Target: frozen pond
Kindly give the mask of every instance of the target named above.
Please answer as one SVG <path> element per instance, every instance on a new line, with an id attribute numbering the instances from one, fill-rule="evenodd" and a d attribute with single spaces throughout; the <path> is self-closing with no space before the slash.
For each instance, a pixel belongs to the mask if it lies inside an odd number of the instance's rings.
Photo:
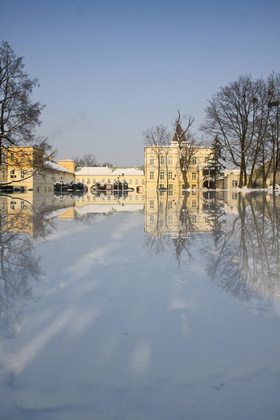
<path id="1" fill-rule="evenodd" d="M 11 420 L 225 420 L 280 420 L 280 250 L 279 246 L 280 210 L 277 199 L 263 194 L 197 195 L 191 193 L 181 197 L 157 196 L 151 192 L 139 202 L 101 200 L 94 203 L 68 198 L 34 200 L 29 206 L 28 200 L 2 198 L 1 267 L 0 393 L 1 403 L 0 419 Z"/>

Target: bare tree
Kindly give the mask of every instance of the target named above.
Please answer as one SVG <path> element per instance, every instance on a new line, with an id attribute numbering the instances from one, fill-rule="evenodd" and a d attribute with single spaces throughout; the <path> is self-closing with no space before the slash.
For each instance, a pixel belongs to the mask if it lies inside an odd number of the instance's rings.
<path id="1" fill-rule="evenodd" d="M 37 137 L 35 133 L 35 128 L 39 126 L 41 122 L 39 118 L 44 106 L 39 102 L 32 102 L 31 97 L 34 88 L 39 86 L 38 78 L 30 79 L 28 75 L 24 70 L 23 57 L 17 57 L 12 49 L 7 42 L 2 42 L 0 49 L 0 166 L 6 165 L 9 159 L 11 164 L 15 164 L 18 168 L 23 167 L 27 167 L 29 157 L 33 166 L 33 171 L 38 172 L 44 172 L 44 161 L 55 153 L 52 148 L 44 137 Z M 25 146 L 35 146 L 35 150 L 31 159 L 30 152 L 26 152 Z M 8 149 L 12 146 L 17 148 L 13 152 L 13 158 L 9 157 Z M 38 155 L 34 160 L 34 154 L 38 149 Z"/>
<path id="2" fill-rule="evenodd" d="M 95 156 L 96 155 L 91 154 L 87 153 L 89 154 L 84 154 L 82 158 L 78 158 L 78 157 L 73 158 L 78 164 L 79 167 L 94 167 L 99 166 L 99 165 Z"/>
<path id="3" fill-rule="evenodd" d="M 167 157 L 168 155 L 171 138 L 171 134 L 168 132 L 167 128 L 162 125 L 155 126 L 157 127 L 152 127 L 144 132 L 143 134 L 145 138 L 145 145 L 152 148 L 153 152 L 156 157 L 156 161 L 154 165 L 157 170 L 157 188 L 159 187 L 160 181 L 160 171 L 162 170 L 166 173 L 167 185 L 168 187 L 168 161 Z"/>
<path id="4" fill-rule="evenodd" d="M 227 156 L 232 163 L 240 169 L 239 187 L 245 185 L 250 186 L 253 180 L 254 173 L 262 151 L 264 151 L 268 125 L 267 99 L 265 83 L 262 79 L 252 80 L 252 76 L 240 76 L 238 80 L 230 83 L 226 86 L 222 87 L 218 93 L 212 97 L 206 109 L 206 122 L 199 128 L 205 133 L 213 138 L 218 136 L 227 152 Z"/>
<path id="5" fill-rule="evenodd" d="M 280 114 L 279 110 L 280 102 L 280 74 L 276 74 L 272 73 L 268 78 L 267 82 L 268 90 L 268 111 L 269 127 L 269 138 L 271 146 L 271 158 L 269 161 L 272 168 L 273 180 L 273 190 L 275 190 L 276 184 L 276 175 L 279 168 L 280 162 Z"/>
<path id="6" fill-rule="evenodd" d="M 179 110 L 178 112 L 178 116 L 174 123 L 175 131 L 173 141 L 178 141 L 179 153 L 179 159 L 180 169 L 184 182 L 185 188 L 189 188 L 188 173 L 189 167 L 191 163 L 192 157 L 196 154 L 197 150 L 196 143 L 194 137 L 191 132 L 190 129 L 194 121 L 194 118 L 190 116 L 185 117 L 181 117 Z M 187 126 L 184 131 L 182 127 L 182 122 L 185 118 L 187 122 Z"/>

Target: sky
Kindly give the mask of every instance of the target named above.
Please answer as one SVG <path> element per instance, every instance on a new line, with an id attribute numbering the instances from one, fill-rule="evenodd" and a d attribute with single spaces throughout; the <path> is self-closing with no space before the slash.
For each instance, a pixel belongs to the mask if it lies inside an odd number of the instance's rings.
<path id="1" fill-rule="evenodd" d="M 99 163 L 109 162 L 118 166 L 134 166 L 144 164 L 144 132 L 151 127 L 162 124 L 172 132 L 178 109 L 182 115 L 191 115 L 195 120 L 192 128 L 199 141 L 202 135 L 198 127 L 204 120 L 207 101 L 219 91 L 220 87 L 238 79 L 240 75 L 251 74 L 253 78 L 266 77 L 273 71 L 278 73 L 280 65 L 280 0 L 238 0 L 232 1 L 208 0 L 10 0 L 0 0 L 2 14 L 0 30 L 0 41 L 7 41 L 18 56 L 23 56 L 26 70 L 31 78 L 38 77 L 41 87 L 33 91 L 33 99 L 46 105 L 41 117 L 42 123 L 37 133 L 46 136 L 57 152 L 56 159 L 82 157 L 86 152 L 95 155 Z"/>

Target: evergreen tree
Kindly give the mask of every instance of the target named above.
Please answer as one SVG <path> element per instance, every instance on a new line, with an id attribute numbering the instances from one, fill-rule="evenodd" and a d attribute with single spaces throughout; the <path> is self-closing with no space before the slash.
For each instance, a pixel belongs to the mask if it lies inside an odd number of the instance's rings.
<path id="1" fill-rule="evenodd" d="M 223 175 L 225 167 L 225 166 L 222 162 L 226 161 L 222 153 L 222 145 L 217 135 L 215 137 L 211 146 L 212 151 L 209 159 L 207 164 L 204 169 L 204 174 L 205 172 L 204 179 L 207 181 L 213 182 L 213 187 L 216 188 L 217 186 L 217 180 L 219 176 Z"/>

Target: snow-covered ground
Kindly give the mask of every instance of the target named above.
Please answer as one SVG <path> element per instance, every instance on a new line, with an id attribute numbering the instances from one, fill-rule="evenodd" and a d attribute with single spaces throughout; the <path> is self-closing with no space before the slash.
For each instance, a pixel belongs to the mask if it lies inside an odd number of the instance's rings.
<path id="1" fill-rule="evenodd" d="M 90 226 L 70 221 L 56 220 L 56 226 L 45 241 L 39 240 L 33 252 L 41 258 L 40 263 L 43 273 L 39 282 L 32 282 L 32 298 L 24 308 L 12 334 L 3 328 L 0 337 L 0 388 L 1 402 L 0 419 L 11 420 L 198 420 L 264 420 L 278 420 L 280 416 L 280 333 L 280 315 L 278 305 L 261 299 L 261 295 L 242 300 L 211 282 L 209 274 L 209 260 L 201 250 L 205 247 L 209 233 L 197 235 L 191 249 L 193 259 L 190 264 L 183 257 L 179 267 L 171 245 L 163 253 L 151 254 L 147 245 L 148 234 L 144 234 L 144 214 L 120 213 L 108 217 L 100 217 Z"/>

